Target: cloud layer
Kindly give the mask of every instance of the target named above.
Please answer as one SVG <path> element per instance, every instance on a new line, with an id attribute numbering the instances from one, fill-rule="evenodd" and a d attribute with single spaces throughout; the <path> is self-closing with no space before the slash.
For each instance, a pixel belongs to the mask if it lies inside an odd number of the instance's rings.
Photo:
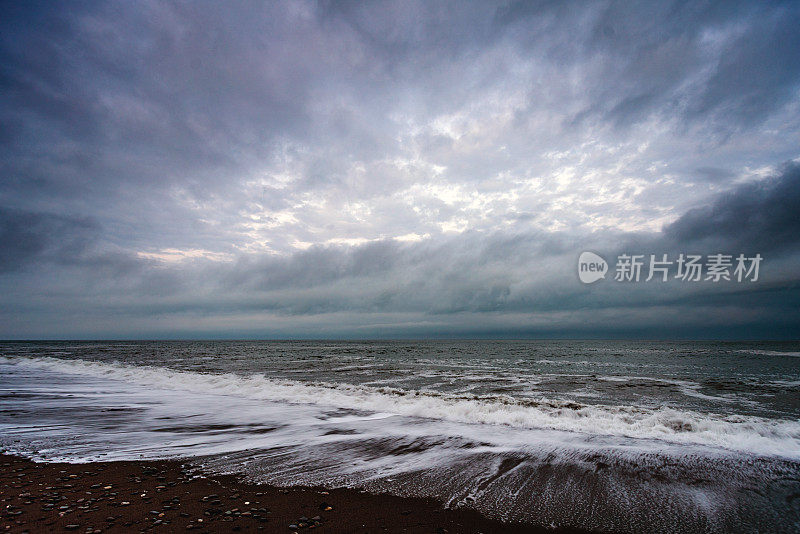
<path id="1" fill-rule="evenodd" d="M 3 177 L 0 181 L 0 337 L 337 337 L 486 335 L 587 336 L 599 335 L 797 337 L 800 331 L 798 312 L 800 169 L 800 10 L 796 3 L 712 2 L 690 6 L 679 3 L 413 3 L 89 3 L 67 5 L 6 3 L 0 21 L 0 149 Z M 580 284 L 575 273 L 577 256 L 587 248 L 612 258 L 621 253 L 762 253 L 763 275 L 756 284 Z"/>

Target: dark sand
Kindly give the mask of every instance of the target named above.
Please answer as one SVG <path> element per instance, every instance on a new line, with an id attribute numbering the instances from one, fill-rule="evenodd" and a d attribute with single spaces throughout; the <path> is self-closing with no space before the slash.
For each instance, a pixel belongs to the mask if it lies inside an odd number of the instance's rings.
<path id="1" fill-rule="evenodd" d="M 441 503 L 428 499 L 413 499 L 370 494 L 351 489 L 283 488 L 245 483 L 233 476 L 197 477 L 197 472 L 176 461 L 91 463 L 87 464 L 36 463 L 14 456 L 0 455 L 0 532 L 136 532 L 153 530 L 164 532 L 278 532 L 283 533 L 317 531 L 328 533 L 406 532 L 411 533 L 506 533 L 577 532 L 570 530 L 546 530 L 528 525 L 502 523 L 488 519 L 471 510 L 444 510 Z"/>

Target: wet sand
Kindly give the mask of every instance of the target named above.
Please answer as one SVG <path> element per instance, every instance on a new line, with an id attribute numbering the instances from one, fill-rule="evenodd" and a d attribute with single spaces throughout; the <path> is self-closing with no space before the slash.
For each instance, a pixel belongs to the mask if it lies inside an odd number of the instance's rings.
<path id="1" fill-rule="evenodd" d="M 369 494 L 355 489 L 284 488 L 246 483 L 234 476 L 201 476 L 196 470 L 178 461 L 118 462 L 79 464 L 37 463 L 18 457 L 0 454 L 0 529 L 4 532 L 137 532 L 146 531 L 177 532 L 302 532 L 311 530 L 332 533 L 402 532 L 407 533 L 563 533 L 580 531 L 560 529 L 545 529 L 523 524 L 509 524 L 489 519 L 472 510 L 445 510 L 438 501 Z"/>

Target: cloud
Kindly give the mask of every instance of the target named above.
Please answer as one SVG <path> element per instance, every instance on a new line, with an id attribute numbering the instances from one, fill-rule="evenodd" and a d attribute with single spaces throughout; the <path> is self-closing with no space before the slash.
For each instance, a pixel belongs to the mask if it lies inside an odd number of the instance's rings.
<path id="1" fill-rule="evenodd" d="M 98 224 L 91 219 L 71 217 L 9 209 L 0 209 L 0 273 L 5 272 L 17 271 L 27 268 L 33 263 L 46 261 L 61 264 L 73 262 L 83 255 L 90 243 L 96 239 L 99 229 Z"/>
<path id="2" fill-rule="evenodd" d="M 307 335 L 317 327 L 329 335 L 548 333 L 561 335 L 652 328 L 668 323 L 679 332 L 724 331 L 724 324 L 781 325 L 783 334 L 797 328 L 796 315 L 786 312 L 797 263 L 797 164 L 775 165 L 798 158 L 800 68 L 797 60 L 800 8 L 796 2 L 627 3 L 479 2 L 294 2 L 211 4 L 147 3 L 3 4 L 0 19 L 0 289 L 3 293 L 3 337 L 40 336 L 82 331 L 87 335 Z M 740 293 L 701 285 L 664 292 L 647 285 L 616 291 L 612 285 L 590 289 L 575 282 L 574 261 L 583 249 L 612 254 L 637 247 L 643 251 L 703 250 L 769 254 L 764 284 Z M 701 303 L 712 300 L 726 305 L 717 318 Z"/>
<path id="3" fill-rule="evenodd" d="M 797 252 L 800 247 L 800 166 L 796 163 L 788 163 L 778 175 L 758 182 L 745 184 L 721 195 L 707 206 L 691 210 L 665 228 L 666 236 L 687 246 L 715 246 L 725 250 L 753 253 L 760 252 L 771 252 L 778 253 Z"/>

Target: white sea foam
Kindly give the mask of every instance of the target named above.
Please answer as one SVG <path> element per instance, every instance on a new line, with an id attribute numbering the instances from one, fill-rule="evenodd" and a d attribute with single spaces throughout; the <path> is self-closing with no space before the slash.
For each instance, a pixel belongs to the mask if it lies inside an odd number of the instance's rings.
<path id="1" fill-rule="evenodd" d="M 738 351 L 748 354 L 757 354 L 761 356 L 787 356 L 793 358 L 800 358 L 800 352 L 785 350 L 763 350 L 745 349 L 741 349 Z"/>
<path id="2" fill-rule="evenodd" d="M 740 350 L 739 352 L 754 354 L 770 356 L 800 357 L 800 352 L 794 351 L 785 351 L 763 350 Z"/>
<path id="3" fill-rule="evenodd" d="M 273 379 L 261 375 L 209 374 L 160 368 L 80 360 L 68 360 L 52 358 L 0 357 L 0 363 L 123 381 L 154 388 L 220 395 L 229 395 L 268 401 L 329 406 L 472 424 L 503 425 L 520 428 L 549 429 L 590 434 L 628 437 L 725 448 L 729 450 L 796 459 L 800 458 L 800 422 L 740 415 L 721 415 L 663 407 L 652 409 L 629 406 L 592 405 L 543 397 L 522 399 L 501 395 L 457 395 L 428 391 L 322 382 L 310 383 L 284 379 Z"/>

